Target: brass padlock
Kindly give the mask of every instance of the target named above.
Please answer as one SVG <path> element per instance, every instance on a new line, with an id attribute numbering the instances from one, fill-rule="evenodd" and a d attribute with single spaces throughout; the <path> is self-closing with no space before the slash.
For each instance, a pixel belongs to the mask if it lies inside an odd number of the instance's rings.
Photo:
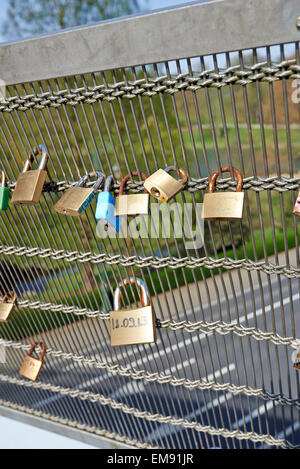
<path id="1" fill-rule="evenodd" d="M 9 292 L 3 296 L 2 301 L 0 304 L 0 322 L 4 322 L 8 320 L 14 309 L 16 304 L 17 298 L 17 297 L 16 293 L 12 291 L 13 292 Z M 7 302 L 8 297 L 11 297 L 11 302 Z"/>
<path id="2" fill-rule="evenodd" d="M 149 195 L 145 189 L 145 194 L 128 194 L 124 195 L 124 189 L 126 182 L 130 179 L 131 175 L 128 175 L 123 178 L 121 182 L 119 191 L 119 195 L 116 199 L 115 209 L 114 214 L 115 216 L 130 215 L 128 216 L 137 215 L 147 215 L 149 206 Z M 147 176 L 141 172 L 141 176 L 143 180 L 146 180 Z M 137 177 L 138 173 L 137 172 L 133 172 L 132 175 Z"/>
<path id="3" fill-rule="evenodd" d="M 33 381 L 37 380 L 40 374 L 43 365 L 43 361 L 46 353 L 46 348 L 44 344 L 42 343 L 36 343 L 32 345 L 32 346 L 29 353 L 28 354 L 25 358 L 23 362 L 22 366 L 19 372 L 21 375 Z M 32 354 L 37 346 L 40 346 L 42 351 L 41 350 L 41 355 L 39 359 L 32 357 Z"/>
<path id="4" fill-rule="evenodd" d="M 297 198 L 294 208 L 293 213 L 295 215 L 300 216 L 300 193 L 299 191 Z"/>
<path id="5" fill-rule="evenodd" d="M 243 212 L 244 192 L 242 192 L 243 181 L 243 177 L 241 172 L 235 168 L 232 168 L 233 172 L 237 179 L 236 192 L 219 192 L 215 193 L 214 191 L 216 180 L 219 175 L 219 171 L 218 170 L 213 173 L 210 179 L 208 187 L 208 193 L 204 194 L 202 219 L 211 220 L 234 220 L 242 218 Z M 221 172 L 226 172 L 230 171 L 230 166 L 221 168 Z"/>
<path id="6" fill-rule="evenodd" d="M 47 170 L 46 170 L 48 159 L 48 154 L 44 145 L 40 145 L 34 149 L 33 153 L 31 153 L 26 161 L 22 172 L 19 176 L 13 193 L 12 204 L 17 205 L 32 205 L 39 202 L 47 175 Z M 37 170 L 31 170 L 32 163 L 35 161 L 35 157 L 41 153 L 41 160 Z"/>
<path id="7" fill-rule="evenodd" d="M 58 213 L 65 215 L 72 216 L 80 216 L 87 208 L 91 203 L 96 196 L 96 191 L 101 185 L 105 176 L 100 172 L 96 171 L 82 177 L 75 186 L 69 188 L 66 192 L 61 198 L 54 206 L 54 210 Z M 95 176 L 97 174 L 97 179 L 95 183 L 91 188 L 83 187 L 86 183 L 89 177 Z"/>
<path id="8" fill-rule="evenodd" d="M 111 346 L 115 346 L 130 345 L 152 343 L 156 341 L 156 333 L 154 312 L 152 307 L 150 297 L 145 284 L 140 278 L 130 278 L 123 280 L 116 289 L 114 295 L 114 311 L 110 311 L 110 326 Z M 120 301 L 120 287 L 128 285 L 130 283 L 134 284 L 136 283 L 140 291 L 142 307 L 131 310 L 121 310 Z"/>
<path id="9" fill-rule="evenodd" d="M 146 180 L 144 184 L 145 189 L 154 197 L 163 202 L 167 202 L 182 190 L 188 179 L 188 175 L 186 173 L 182 168 L 178 169 L 174 166 L 170 166 L 163 170 L 160 169 L 150 176 Z M 174 171 L 181 177 L 180 181 L 174 178 L 167 173 Z"/>

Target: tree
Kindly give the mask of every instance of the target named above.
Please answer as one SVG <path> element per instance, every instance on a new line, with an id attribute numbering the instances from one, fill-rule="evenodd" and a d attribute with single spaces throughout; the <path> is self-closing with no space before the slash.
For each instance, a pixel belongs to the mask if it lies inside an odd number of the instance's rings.
<path id="1" fill-rule="evenodd" d="M 7 16 L 2 28 L 2 33 L 8 38 L 22 37 L 42 33 L 53 32 L 57 30 L 112 18 L 136 12 L 139 8 L 139 0 L 9 0 L 8 5 Z"/>

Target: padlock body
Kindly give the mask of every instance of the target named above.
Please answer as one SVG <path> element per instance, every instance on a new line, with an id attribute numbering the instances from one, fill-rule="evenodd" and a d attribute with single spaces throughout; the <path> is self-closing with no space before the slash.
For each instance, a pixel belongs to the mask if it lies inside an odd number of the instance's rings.
<path id="1" fill-rule="evenodd" d="M 115 200 L 113 196 L 108 192 L 101 192 L 98 196 L 95 216 L 96 220 L 100 220 L 103 225 L 107 224 L 109 228 L 113 229 L 117 232 L 119 232 L 119 218 L 114 215 L 115 207 Z"/>
<path id="2" fill-rule="evenodd" d="M 156 332 L 154 312 L 151 305 L 132 310 L 122 310 L 110 312 L 110 326 L 111 346 L 115 346 L 130 345 L 152 343 L 156 341 Z"/>
<path id="3" fill-rule="evenodd" d="M 167 202 L 173 197 L 181 190 L 183 186 L 182 182 L 177 180 L 165 171 L 161 169 L 159 169 L 149 177 L 145 180 L 144 185 L 145 189 L 153 196 L 159 200 L 163 202 Z"/>
<path id="4" fill-rule="evenodd" d="M 64 215 L 73 216 L 80 216 L 87 208 L 91 203 L 95 197 L 95 193 L 92 188 L 74 187 L 70 187 L 66 192 L 61 198 L 54 206 L 54 210 L 59 213 Z"/>
<path id="5" fill-rule="evenodd" d="M 10 316 L 14 309 L 15 305 L 14 303 L 0 303 L 0 322 L 4 322 L 8 320 Z"/>
<path id="6" fill-rule="evenodd" d="M 3 211 L 8 209 L 9 200 L 10 190 L 8 187 L 0 187 L 0 210 Z"/>
<path id="7" fill-rule="evenodd" d="M 45 181 L 47 176 L 47 171 L 43 170 L 31 170 L 26 172 L 19 175 L 12 198 L 12 203 L 15 205 L 32 205 L 38 203 L 40 199 Z"/>
<path id="8" fill-rule="evenodd" d="M 298 216 L 300 216 L 300 193 L 299 191 L 297 198 L 294 208 L 293 213 Z"/>
<path id="9" fill-rule="evenodd" d="M 130 215 L 128 216 L 137 215 L 147 215 L 149 207 L 149 194 L 130 194 L 126 195 L 121 195 L 116 198 L 116 202 L 114 214 L 115 216 Z"/>
<path id="10" fill-rule="evenodd" d="M 19 372 L 21 375 L 33 381 L 37 380 L 41 371 L 43 364 L 43 362 L 28 355 L 25 358 L 21 368 Z"/>
<path id="11" fill-rule="evenodd" d="M 202 218 L 209 220 L 234 220 L 241 219 L 243 215 L 244 192 L 218 192 L 214 193 L 207 193 L 204 195 L 203 206 Z"/>

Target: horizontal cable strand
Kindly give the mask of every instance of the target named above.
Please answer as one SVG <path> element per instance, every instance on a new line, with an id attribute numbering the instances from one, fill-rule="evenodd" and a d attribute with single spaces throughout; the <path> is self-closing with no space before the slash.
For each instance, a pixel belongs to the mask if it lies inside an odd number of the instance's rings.
<path id="1" fill-rule="evenodd" d="M 288 78 L 293 79 L 300 79 L 300 66 L 292 59 L 269 65 L 265 62 L 258 63 L 252 66 L 243 68 L 239 65 L 232 66 L 221 72 L 211 69 L 191 74 L 183 73 L 170 77 L 166 75 L 159 76 L 154 79 L 140 79 L 128 82 L 122 81 L 117 83 L 105 85 L 99 85 L 92 87 L 82 87 L 69 90 L 63 89 L 56 92 L 47 92 L 22 96 L 11 96 L 0 103 L 0 112 L 26 111 L 34 109 L 42 110 L 48 107 L 57 108 L 64 105 L 76 106 L 83 103 L 92 104 L 101 101 L 112 101 L 120 99 L 133 99 L 139 96 L 153 97 L 158 94 L 165 94 L 172 95 L 178 92 L 190 90 L 195 91 L 202 88 L 220 88 L 233 84 L 246 85 L 256 82 L 265 82 L 270 83 Z"/>
<path id="2" fill-rule="evenodd" d="M 206 432 L 212 435 L 219 435 L 226 438 L 248 439 L 255 442 L 264 442 L 272 446 L 279 446 L 285 448 L 290 447 L 290 444 L 284 440 L 277 439 L 270 435 L 260 434 L 260 435 L 255 432 L 243 432 L 238 429 L 231 431 L 225 428 L 215 428 L 211 426 L 205 426 L 200 424 L 196 421 L 190 421 L 184 418 L 177 418 L 157 413 L 153 414 L 147 411 L 143 411 L 126 405 L 111 398 L 107 398 L 103 395 L 93 393 L 89 391 L 81 391 L 77 389 L 72 389 L 41 382 L 36 383 L 15 378 L 0 374 L 0 381 L 20 386 L 29 387 L 45 390 L 69 396 L 72 398 L 78 398 L 82 400 L 87 400 L 93 403 L 99 403 L 105 406 L 109 406 L 115 410 L 120 410 L 125 413 L 135 416 L 137 418 L 142 418 L 148 421 L 169 424 L 177 426 L 182 426 L 186 429 L 194 429 L 199 432 Z"/>
<path id="3" fill-rule="evenodd" d="M 32 257 L 37 256 L 43 258 L 50 258 L 54 260 L 63 260 L 69 262 L 91 263 L 93 264 L 104 263 L 110 265 L 121 265 L 125 267 L 134 267 L 143 268 L 150 267 L 156 269 L 170 268 L 175 269 L 185 268 L 193 269 L 204 267 L 211 270 L 213 269 L 222 268 L 229 270 L 242 268 L 248 271 L 260 271 L 270 275 L 282 275 L 288 278 L 300 278 L 300 269 L 290 265 L 278 265 L 262 260 L 258 261 L 254 261 L 250 259 L 239 259 L 237 260 L 227 257 L 216 259 L 209 257 L 196 258 L 191 256 L 179 258 L 167 256 L 163 257 L 151 256 L 143 257 L 134 255 L 132 256 L 124 256 L 117 254 L 112 256 L 106 253 L 83 252 L 75 251 L 57 250 L 50 248 L 31 247 L 21 246 L 12 246 L 0 245 L 0 254 L 11 256 L 25 256 Z"/>
<path id="4" fill-rule="evenodd" d="M 242 393 L 248 396 L 262 397 L 265 400 L 271 400 L 284 405 L 297 406 L 300 410 L 300 402 L 296 400 L 280 394 L 270 393 L 261 389 L 256 389 L 243 385 L 238 386 L 230 383 L 224 383 L 222 384 L 211 381 L 208 382 L 203 379 L 195 380 L 191 380 L 184 378 L 178 378 L 174 376 L 155 372 L 151 373 L 142 369 L 138 371 L 130 367 L 125 367 L 117 365 L 112 365 L 105 362 L 100 362 L 95 359 L 91 359 L 71 353 L 55 350 L 48 348 L 47 351 L 48 356 L 58 357 L 80 363 L 98 369 L 104 369 L 111 373 L 115 373 L 122 376 L 126 376 L 136 380 L 144 380 L 148 382 L 157 382 L 161 384 L 169 384 L 175 387 L 182 386 L 188 389 L 213 390 L 218 392 L 221 391 L 228 391 L 234 394 L 238 394 Z M 0 346 L 9 347 L 15 349 L 20 349 L 25 351 L 29 351 L 31 346 L 22 343 L 0 339 Z"/>
<path id="5" fill-rule="evenodd" d="M 158 447 L 152 446 L 146 443 L 143 443 L 137 440 L 133 440 L 127 437 L 119 435 L 119 434 L 105 430 L 101 430 L 95 426 L 92 427 L 85 424 L 81 424 L 80 422 L 70 420 L 66 418 L 65 419 L 51 414 L 36 410 L 11 402 L 0 399 L 0 406 L 6 407 L 15 410 L 31 415 L 42 418 L 46 420 L 68 426 L 83 431 L 94 434 L 98 436 L 106 438 L 120 442 L 125 444 L 129 446 L 133 446 L 140 449 L 159 449 Z"/>

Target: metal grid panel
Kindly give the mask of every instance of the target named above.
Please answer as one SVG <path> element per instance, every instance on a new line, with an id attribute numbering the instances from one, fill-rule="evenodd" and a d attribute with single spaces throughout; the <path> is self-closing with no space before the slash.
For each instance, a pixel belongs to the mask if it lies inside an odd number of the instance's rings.
<path id="1" fill-rule="evenodd" d="M 49 176 L 56 184 L 47 184 L 39 206 L 1 211 L 1 295 L 14 287 L 19 297 L 18 308 L 9 322 L 0 325 L 1 341 L 7 352 L 7 363 L 0 366 L 0 390 L 1 404 L 135 446 L 174 448 L 222 447 L 227 448 L 291 447 L 299 445 L 299 375 L 292 367 L 291 353 L 299 344 L 297 309 L 299 302 L 299 237 L 297 221 L 291 214 L 299 185 L 299 106 L 291 101 L 294 80 L 300 77 L 299 42 L 158 63 L 9 86 L 7 102 L 1 105 L 0 147 L 2 165 L 8 176 L 12 191 L 23 161 L 36 145 L 44 143 L 50 155 Z M 187 249 L 181 239 L 165 237 L 165 219 L 160 239 L 142 239 L 103 240 L 96 236 L 95 205 L 90 206 L 82 219 L 63 218 L 53 211 L 53 205 L 65 190 L 84 173 L 95 167 L 116 178 L 133 171 L 149 173 L 172 164 L 186 169 L 191 177 L 187 188 L 175 198 L 179 202 L 202 203 L 209 173 L 225 165 L 240 167 L 245 177 L 245 210 L 242 222 L 207 222 L 203 249 Z M 161 323 L 156 344 L 113 348 L 109 347 L 108 314 L 115 285 L 130 275 L 142 278 L 150 289 L 156 315 Z M 48 349 L 46 363 L 40 380 L 34 384 L 23 380 L 17 373 L 29 344 L 36 340 L 45 342 Z M 219 180 L 219 188 L 235 190 L 235 184 L 228 178 Z M 131 183 L 128 188 L 133 192 L 144 191 L 140 183 Z"/>

